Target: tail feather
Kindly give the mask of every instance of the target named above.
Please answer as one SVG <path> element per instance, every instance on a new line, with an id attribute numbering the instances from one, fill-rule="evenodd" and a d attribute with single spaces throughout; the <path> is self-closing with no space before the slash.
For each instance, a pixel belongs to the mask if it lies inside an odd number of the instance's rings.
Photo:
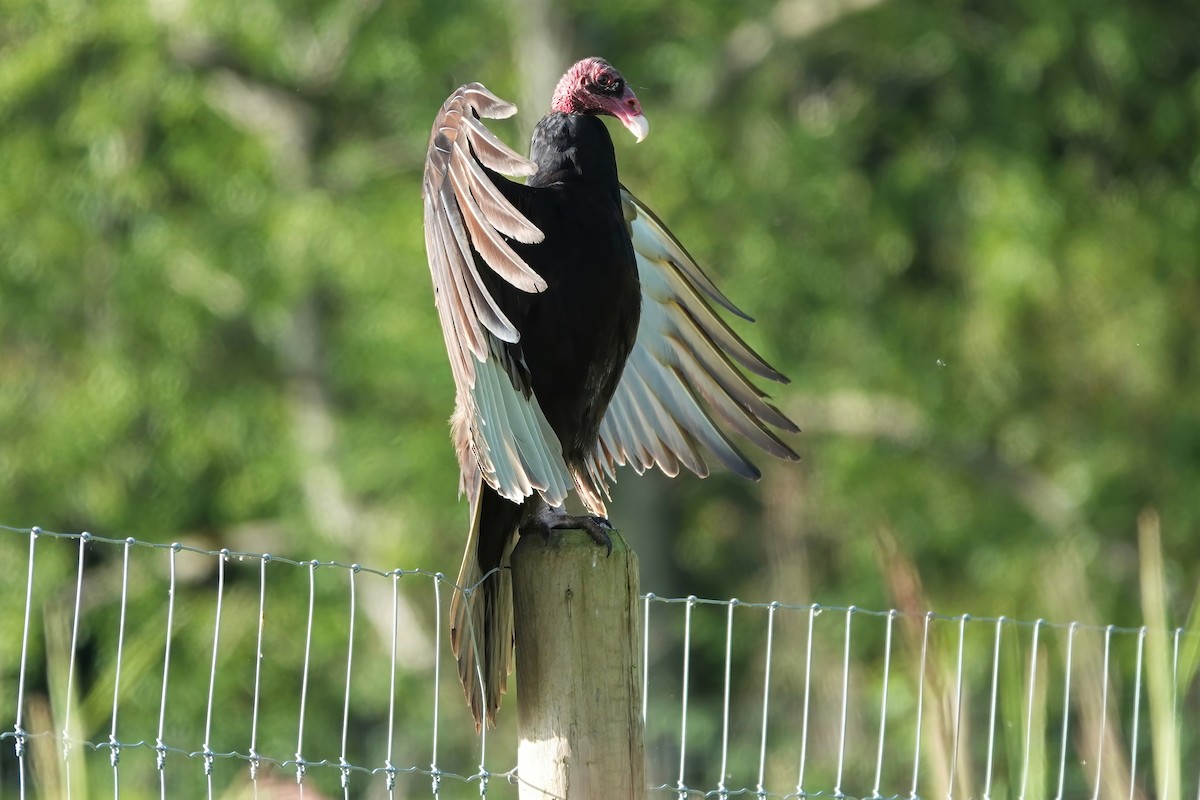
<path id="1" fill-rule="evenodd" d="M 607 510 L 602 492 L 607 495 L 608 487 L 602 476 L 595 472 L 592 461 L 587 468 L 578 468 L 573 471 L 573 477 L 578 496 L 589 513 L 603 517 L 607 517 Z"/>
<path id="2" fill-rule="evenodd" d="M 508 560 L 516 540 L 523 507 L 503 499 L 486 485 L 473 494 L 471 527 L 450 610 L 452 650 L 458 662 L 460 680 L 478 730 L 485 723 L 494 725 L 496 713 L 507 690 L 507 680 L 513 664 L 513 620 L 511 574 Z"/>

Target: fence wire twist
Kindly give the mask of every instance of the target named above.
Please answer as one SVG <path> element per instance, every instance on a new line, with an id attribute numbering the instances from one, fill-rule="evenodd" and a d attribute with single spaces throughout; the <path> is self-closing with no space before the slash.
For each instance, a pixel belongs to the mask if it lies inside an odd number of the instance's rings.
<path id="1" fill-rule="evenodd" d="M 74 752 L 108 753 L 113 795 L 145 796 L 152 781 L 159 797 L 222 796 L 229 785 L 248 780 L 256 793 L 268 767 L 298 784 L 351 796 L 441 796 L 458 792 L 514 797 L 517 768 L 488 769 L 487 738 L 500 734 L 507 757 L 515 755 L 511 730 L 475 735 L 464 708 L 443 712 L 440 691 L 458 692 L 455 669 L 443 688 L 443 594 L 466 589 L 429 570 L 376 568 L 333 561 L 298 561 L 269 554 L 0 527 L 0 552 L 17 564 L 21 534 L 29 539 L 23 602 L 0 604 L 0 632 L 11 631 L 20 612 L 20 656 L 16 664 L 15 722 L 0 738 L 12 742 L 14 759 L 0 758 L 0 789 L 13 784 L 23 799 L 55 768 L 63 796 L 87 796 L 87 774 L 98 767 L 78 761 Z M 1181 647 L 1194 665 L 1198 638 L 1180 629 L 1153 632 L 1170 643 L 1168 698 L 1143 716 L 1146 629 L 864 609 L 807 604 L 660 597 L 650 592 L 642 597 L 643 706 L 652 791 L 667 797 L 819 797 L 888 799 L 931 797 L 1041 797 L 1181 798 L 1190 772 L 1200 800 L 1200 715 L 1191 686 L 1195 668 L 1180 676 Z M 231 681 L 230 649 L 243 633 L 226 608 L 232 565 L 255 563 L 253 672 L 247 750 L 214 747 L 215 738 L 243 708 L 217 690 Z M 130 613 L 131 554 L 136 562 L 166 558 L 165 585 L 138 587 L 167 601 L 164 629 L 153 648 L 161 659 L 161 678 L 155 692 L 122 681 L 122 667 L 136 658 L 138 675 L 145 672 L 150 648 L 140 637 L 128 653 Z M 211 599 L 212 625 L 200 732 L 178 725 L 172 740 L 173 701 L 195 687 L 177 686 L 179 614 L 188 625 L 202 599 Z M 294 754 L 263 753 L 264 663 L 274 675 L 299 667 Z M 300 631 L 267 626 L 276 611 L 268 601 L 269 575 L 284 569 L 304 571 L 306 589 L 272 601 L 304 608 L 301 663 L 278 663 L 281 644 L 300 638 Z M 330 650 L 319 615 L 330 611 L 318 587 L 318 572 L 342 573 L 344 652 L 337 675 L 315 663 L 314 649 Z M 118 548 L 121 557 L 115 642 L 88 615 L 110 597 L 83 603 L 92 572 Z M 182 553 L 215 562 L 215 587 L 183 596 L 178 560 Z M 312 734 L 311 689 L 338 683 L 336 728 Z M 83 707 L 75 699 L 85 678 L 94 693 L 111 674 L 111 712 L 105 722 L 79 719 Z M 363 579 L 388 581 L 385 604 L 367 594 L 367 613 L 387 617 L 383 636 L 364 637 L 359 627 Z M 415 724 L 428 727 L 427 759 L 396 766 L 397 733 Z M 31 695 L 53 693 L 55 670 L 65 670 L 65 691 L 39 729 L 30 730 Z M 428 663 L 413 666 L 401 642 L 414 626 L 430 631 Z M 45 630 L 62 607 L 71 618 L 68 650 L 57 655 Z M 158 700 L 153 713 L 137 715 L 154 729 L 130 731 L 125 710 L 149 695 Z M 416 714 L 401 684 L 428 683 L 428 709 Z M 123 755 L 144 750 L 154 753 L 153 769 L 121 769 Z M 372 750 L 363 739 L 378 739 L 374 762 L 354 763 L 352 750 Z M 172 755 L 200 765 L 200 774 L 169 768 Z M 58 746 L 53 764 L 30 753 L 46 742 Z M 245 764 L 243 776 L 217 775 L 218 765 Z M 62 554 L 42 551 L 77 543 L 69 570 Z M 0 656 L 0 701 L 12 664 Z M 1138 772 L 1150 752 L 1157 766 L 1153 779 Z M 402 613 L 415 599 L 432 619 Z M 362 720 L 377 718 L 384 731 L 364 732 Z M 81 629 L 90 631 L 90 653 L 81 650 Z M 424 789 L 399 783 L 402 777 L 422 779 Z M 40 556 L 58 564 L 39 573 Z M 96 650 L 113 651 L 111 666 Z M 372 683 L 364 696 L 355 680 Z M 38 626 L 39 600 L 47 620 Z M 103 732 L 105 741 L 78 730 Z"/>

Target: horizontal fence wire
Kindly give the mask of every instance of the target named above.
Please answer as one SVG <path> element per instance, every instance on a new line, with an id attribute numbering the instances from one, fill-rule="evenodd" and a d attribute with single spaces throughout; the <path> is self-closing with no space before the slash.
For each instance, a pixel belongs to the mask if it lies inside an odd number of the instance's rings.
<path id="1" fill-rule="evenodd" d="M 22 797 L 270 797 L 298 784 L 308 797 L 516 797 L 516 707 L 510 697 L 494 728 L 477 734 L 462 698 L 442 619 L 458 587 L 439 572 L 287 558 L 269 554 L 0 527 L 0 562 L 9 565 L 10 580 L 0 594 L 0 708 L 11 709 L 13 723 L 0 733 L 0 795 Z M 1200 699 L 1194 685 L 1197 636 L 1183 631 L 787 603 L 647 595 L 641 597 L 643 700 L 650 794 L 661 797 L 860 798 L 1052 798 L 1200 798 Z"/>

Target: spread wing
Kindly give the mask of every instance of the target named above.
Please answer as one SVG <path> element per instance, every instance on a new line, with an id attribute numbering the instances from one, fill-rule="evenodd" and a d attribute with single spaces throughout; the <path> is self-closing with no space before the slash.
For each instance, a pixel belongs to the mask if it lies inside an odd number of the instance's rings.
<path id="1" fill-rule="evenodd" d="M 528 176 L 536 172 L 536 166 L 509 148 L 485 127 L 479 118 L 506 119 L 517 110 L 476 82 L 459 87 L 444 103 L 433 124 L 423 180 L 425 242 L 439 316 L 457 391 L 455 422 L 465 486 L 470 485 L 474 469 L 502 496 L 517 503 L 537 491 L 551 504 L 560 506 L 573 482 L 559 442 L 530 389 L 527 371 L 516 347 L 520 333 L 488 289 L 483 276 L 487 270 L 523 292 L 541 292 L 547 287 L 542 277 L 513 250 L 508 240 L 529 244 L 542 241 L 544 235 L 509 200 L 525 188 L 498 175 Z"/>
<path id="2" fill-rule="evenodd" d="M 771 428 L 797 433 L 798 427 L 778 410 L 742 371 L 784 384 L 788 380 L 756 354 L 714 310 L 714 303 L 745 319 L 750 320 L 722 294 L 657 217 L 623 186 L 622 203 L 635 251 L 642 292 L 642 315 L 635 345 L 601 426 L 599 442 L 587 465 L 591 486 L 580 485 L 581 493 L 599 501 L 597 489 L 607 494 L 607 481 L 614 478 L 616 466 L 631 465 L 639 474 L 655 465 L 673 477 L 682 465 L 703 478 L 709 473 L 702 451 L 706 450 L 734 473 L 753 480 L 761 475 L 719 423 L 771 455 L 790 460 L 800 458 Z"/>

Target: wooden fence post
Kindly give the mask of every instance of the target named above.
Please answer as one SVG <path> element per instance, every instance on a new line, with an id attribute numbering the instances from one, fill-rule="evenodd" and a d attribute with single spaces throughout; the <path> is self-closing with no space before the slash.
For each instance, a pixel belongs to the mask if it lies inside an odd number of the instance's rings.
<path id="1" fill-rule="evenodd" d="M 637 557 L 618 533 L 612 533 L 613 550 L 609 557 L 582 531 L 558 531 L 546 538 L 540 535 L 522 535 L 512 555 L 517 670 L 516 674 L 519 735 L 518 767 L 520 800 L 644 800 L 645 775 L 641 689 L 639 589 Z"/>

